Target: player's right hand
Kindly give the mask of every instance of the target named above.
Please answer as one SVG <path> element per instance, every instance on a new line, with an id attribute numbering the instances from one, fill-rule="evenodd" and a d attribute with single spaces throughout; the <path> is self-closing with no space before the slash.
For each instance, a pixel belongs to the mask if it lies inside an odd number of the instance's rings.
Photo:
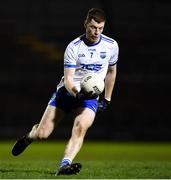
<path id="1" fill-rule="evenodd" d="M 88 93 L 86 92 L 82 89 L 81 88 L 80 93 L 79 91 L 76 95 L 76 98 L 79 100 L 88 100 L 97 98 L 98 96 L 94 94 L 93 93 L 92 91 Z"/>

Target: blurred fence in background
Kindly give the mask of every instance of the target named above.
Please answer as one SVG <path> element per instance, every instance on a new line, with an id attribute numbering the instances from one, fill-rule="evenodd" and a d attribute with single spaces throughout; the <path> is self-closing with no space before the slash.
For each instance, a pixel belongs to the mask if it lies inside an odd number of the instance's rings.
<path id="1" fill-rule="evenodd" d="M 0 139 L 16 138 L 22 135 L 30 129 L 34 123 L 38 123 L 55 88 L 60 79 L 63 74 L 63 53 L 67 44 L 76 37 L 84 33 L 83 23 L 88 9 L 92 7 L 99 7 L 104 9 L 107 15 L 108 20 L 106 25 L 105 34 L 113 38 L 118 41 L 120 48 L 120 53 L 118 65 L 118 74 L 112 101 L 110 108 L 102 114 L 98 114 L 94 124 L 90 129 L 86 138 L 95 139 L 122 140 L 171 140 L 170 104 L 171 80 L 171 73 L 170 69 L 171 65 L 170 45 L 171 39 L 171 17 L 170 13 L 171 3 L 164 0 L 143 1 L 109 0 L 75 0 L 71 1 L 67 0 L 60 1 L 54 0 L 14 0 L 1 0 L 0 5 L 0 47 L 1 51 L 0 80 L 1 87 L 0 92 L 1 107 L 0 110 Z M 68 137 L 71 133 L 72 121 L 70 117 L 64 121 L 62 121 L 51 136 L 57 139 Z"/>

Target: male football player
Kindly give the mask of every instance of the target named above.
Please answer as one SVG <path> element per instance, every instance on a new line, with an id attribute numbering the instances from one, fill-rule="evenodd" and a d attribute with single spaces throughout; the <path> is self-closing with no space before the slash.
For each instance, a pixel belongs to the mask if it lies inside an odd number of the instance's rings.
<path id="1" fill-rule="evenodd" d="M 61 161 L 59 169 L 56 173 L 58 175 L 62 175 L 77 174 L 81 168 L 81 163 L 74 163 L 72 162 L 82 146 L 85 135 L 88 129 L 93 123 L 97 110 L 101 111 L 105 110 L 110 103 L 116 76 L 116 66 L 118 58 L 118 45 L 116 41 L 102 34 L 106 20 L 104 11 L 97 8 L 93 8 L 88 11 L 84 24 L 85 32 L 86 33 L 70 42 L 65 51 L 64 58 L 64 75 L 58 85 L 56 91 L 49 102 L 40 122 L 40 123 L 33 126 L 32 130 L 16 142 L 12 150 L 12 154 L 16 156 L 22 153 L 26 148 L 30 144 L 35 140 L 48 138 L 54 129 L 56 124 L 68 113 L 72 111 L 76 111 L 72 130 L 72 134 L 66 147 L 62 161 Z M 98 98 L 93 96 L 90 94 L 85 94 L 80 88 L 80 81 L 85 74 L 90 72 L 98 74 L 101 78 L 105 80 L 105 87 L 104 98 L 98 102 Z"/>

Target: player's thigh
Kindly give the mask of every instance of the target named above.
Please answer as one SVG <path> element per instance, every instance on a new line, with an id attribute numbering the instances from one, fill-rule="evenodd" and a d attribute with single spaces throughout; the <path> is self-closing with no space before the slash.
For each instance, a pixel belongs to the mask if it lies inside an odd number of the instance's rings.
<path id="1" fill-rule="evenodd" d="M 92 109 L 86 108 L 79 108 L 76 114 L 74 125 L 77 126 L 77 124 L 78 124 L 84 128 L 86 129 L 90 127 L 92 124 L 95 118 L 95 113 Z"/>
<path id="2" fill-rule="evenodd" d="M 39 128 L 54 128 L 55 126 L 65 115 L 64 111 L 61 110 L 54 106 L 48 105 L 43 115 L 39 124 Z"/>

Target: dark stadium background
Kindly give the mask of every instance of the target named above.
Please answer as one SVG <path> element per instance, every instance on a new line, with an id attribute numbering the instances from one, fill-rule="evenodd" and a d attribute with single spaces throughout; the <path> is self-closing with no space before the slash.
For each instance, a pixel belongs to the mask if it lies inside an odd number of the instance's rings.
<path id="1" fill-rule="evenodd" d="M 31 128 L 33 124 L 38 123 L 53 92 L 63 73 L 63 53 L 67 44 L 76 37 L 84 33 L 83 22 L 89 8 L 94 7 L 99 7 L 104 9 L 107 15 L 106 34 L 118 41 L 120 48 L 117 79 L 110 108 L 105 112 L 97 115 L 94 125 L 89 129 L 86 138 L 90 139 L 120 141 L 167 141 L 171 140 L 170 96 L 171 92 L 171 53 L 170 49 L 171 37 L 171 13 L 170 15 L 171 2 L 163 0 L 114 0 L 51 0 L 1 0 L 0 3 L 0 103 L 0 139 L 14 139 L 19 137 L 26 133 Z M 71 133 L 72 121 L 70 116 L 66 120 L 62 121 L 51 136 L 50 139 L 67 139 Z"/>

